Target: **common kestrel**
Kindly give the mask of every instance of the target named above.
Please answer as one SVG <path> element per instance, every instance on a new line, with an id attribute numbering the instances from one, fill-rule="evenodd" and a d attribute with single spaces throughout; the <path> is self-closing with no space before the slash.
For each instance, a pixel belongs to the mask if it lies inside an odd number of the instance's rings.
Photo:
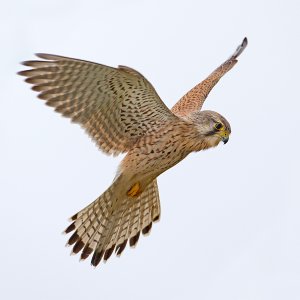
<path id="1" fill-rule="evenodd" d="M 160 219 L 160 203 L 156 177 L 178 163 L 190 153 L 217 146 L 220 141 L 227 143 L 231 130 L 229 123 L 224 117 L 214 111 L 200 111 L 204 101 L 211 90 L 224 74 L 230 70 L 237 62 L 237 58 L 248 44 L 245 37 L 243 41 L 234 54 L 204 80 L 182 97 L 170 111 L 162 101 L 151 84 L 142 74 L 131 68 L 123 66 L 115 68 L 91 62 L 49 54 L 36 54 L 41 60 L 26 61 L 22 64 L 33 68 L 17 73 L 27 77 L 25 81 L 33 85 L 32 90 L 39 92 L 38 98 L 46 100 L 46 104 L 53 107 L 64 116 L 81 125 L 96 143 L 101 150 L 108 154 L 117 155 L 121 153 L 127 153 L 120 165 L 113 183 L 102 195 L 71 218 L 72 223 L 66 228 L 65 233 L 75 231 L 68 241 L 67 245 L 74 245 L 72 250 L 75 254 L 81 251 L 81 259 L 85 259 L 93 252 L 91 264 L 96 267 L 102 258 L 106 261 L 114 250 L 119 257 L 126 246 L 128 239 L 130 246 L 136 246 L 141 232 L 145 235 L 149 233 L 153 222 Z"/>

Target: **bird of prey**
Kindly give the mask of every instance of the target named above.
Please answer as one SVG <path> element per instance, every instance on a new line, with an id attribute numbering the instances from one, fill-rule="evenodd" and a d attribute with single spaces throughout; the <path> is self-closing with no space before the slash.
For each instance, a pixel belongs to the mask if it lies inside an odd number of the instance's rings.
<path id="1" fill-rule="evenodd" d="M 116 175 L 110 187 L 93 202 L 71 217 L 72 222 L 64 232 L 69 233 L 74 231 L 66 244 L 73 245 L 72 253 L 76 254 L 81 251 L 81 259 L 85 259 L 92 253 L 91 265 L 97 266 L 101 260 L 107 261 L 114 250 L 119 257 L 129 241 L 131 247 L 136 246 L 141 232 L 145 235 L 149 233 L 154 222 L 160 219 L 160 203 L 157 182 L 158 176 L 184 159 L 189 153 L 217 146 L 221 140 L 227 144 L 231 130 L 229 122 L 218 113 L 211 111 L 201 111 L 202 106 L 209 93 L 216 84 L 237 62 L 237 58 L 248 44 L 245 37 L 243 41 L 230 58 L 180 99 L 171 110 L 165 105 L 149 81 L 140 72 L 125 66 L 115 68 L 91 62 L 49 54 L 36 54 L 41 60 L 26 61 L 22 64 L 32 68 L 17 73 L 26 77 L 25 81 L 33 85 L 32 90 L 39 92 L 38 97 L 64 116 L 81 125 L 103 152 L 113 155 L 127 153 L 121 162 Z"/>

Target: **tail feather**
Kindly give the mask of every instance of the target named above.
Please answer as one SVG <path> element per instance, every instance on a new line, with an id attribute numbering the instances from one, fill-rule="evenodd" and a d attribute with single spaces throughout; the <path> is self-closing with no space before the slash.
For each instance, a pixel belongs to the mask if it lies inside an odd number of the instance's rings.
<path id="1" fill-rule="evenodd" d="M 80 234 L 82 242 L 86 245 L 81 255 L 81 259 L 85 259 L 98 247 L 102 237 L 109 225 L 109 207 L 113 206 L 111 198 L 111 194 L 109 190 L 103 194 L 104 195 L 99 197 L 98 204 L 101 200 L 103 202 L 102 205 L 99 205 L 99 209 L 95 210 L 95 213 L 90 215 L 90 221 L 85 221 L 79 229 L 85 230 Z"/>
<path id="2" fill-rule="evenodd" d="M 152 207 L 155 199 L 153 196 L 155 190 L 154 185 L 149 187 L 151 188 L 146 189 L 144 193 L 141 196 L 141 201 L 139 201 L 136 205 L 134 209 L 134 212 L 130 226 L 130 238 L 129 243 L 131 247 L 135 247 L 139 239 L 140 233 L 140 232 L 146 224 L 149 224 L 153 221 L 148 218 L 148 216 L 146 219 L 144 213 Z"/>
<path id="3" fill-rule="evenodd" d="M 139 239 L 141 230 L 143 234 L 149 233 L 153 222 L 159 219 L 160 212 L 159 194 L 156 179 L 151 183 L 141 195 L 134 199 L 125 196 L 123 199 L 116 199 L 117 195 L 116 190 L 119 183 L 118 178 L 106 192 L 105 192 L 93 202 L 72 217 L 73 223 L 66 228 L 65 233 L 69 233 L 75 231 L 68 241 L 67 245 L 74 245 L 72 251 L 75 255 L 81 251 L 81 260 L 85 259 L 94 252 L 91 262 L 92 265 L 97 266 L 103 258 L 104 262 L 109 259 L 114 250 L 119 257 L 125 248 L 128 241 L 131 247 L 135 246 Z"/>
<path id="4" fill-rule="evenodd" d="M 106 224 L 108 220 L 109 212 L 109 207 L 113 207 L 111 195 L 113 194 L 113 189 L 118 181 L 115 181 L 112 186 L 93 202 L 72 217 L 73 223 L 64 231 L 67 233 L 73 230 L 76 230 L 70 238 L 67 245 L 71 245 L 75 244 L 73 247 L 72 252 L 76 254 L 84 247 L 83 252 L 80 259 L 84 259 L 88 252 L 92 251 L 97 247 L 97 243 L 106 228 Z"/>
<path id="5" fill-rule="evenodd" d="M 146 189 L 142 195 L 140 197 L 140 201 L 136 201 L 133 206 L 130 218 L 130 222 L 128 226 L 129 236 L 129 243 L 130 247 L 134 247 L 135 246 L 137 242 L 139 237 L 135 238 L 136 235 L 138 231 L 138 227 L 140 222 L 140 217 L 141 207 L 145 201 L 144 200 L 143 194 L 148 194 L 148 189 Z"/>
<path id="6" fill-rule="evenodd" d="M 118 231 L 117 240 L 116 245 L 117 243 L 116 249 L 116 253 L 119 257 L 125 248 L 128 240 L 129 231 L 129 227 L 128 225 L 130 222 L 131 215 L 133 208 L 130 202 L 128 202 L 128 204 L 126 208 L 122 217 L 122 221 Z"/>
<path id="7" fill-rule="evenodd" d="M 155 179 L 139 197 L 137 202 L 127 210 L 127 214 L 123 220 L 123 224 L 122 228 L 119 232 L 118 241 L 116 249 L 117 255 L 120 256 L 126 246 L 128 238 L 129 239 L 129 243 L 132 248 L 137 244 L 140 235 L 140 231 L 147 227 L 151 227 L 152 221 L 148 217 L 147 211 L 148 207 L 152 207 L 153 202 L 156 207 L 160 208 L 158 189 L 156 180 Z"/>

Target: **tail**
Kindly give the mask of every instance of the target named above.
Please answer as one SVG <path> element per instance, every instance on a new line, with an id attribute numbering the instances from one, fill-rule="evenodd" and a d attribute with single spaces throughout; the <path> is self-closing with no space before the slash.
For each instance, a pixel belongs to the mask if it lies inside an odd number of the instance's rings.
<path id="1" fill-rule="evenodd" d="M 73 223 L 63 232 L 67 233 L 75 231 L 68 241 L 66 245 L 74 245 L 71 253 L 78 254 L 82 249 L 81 256 L 82 260 L 86 259 L 93 252 L 91 263 L 94 267 L 100 263 L 101 259 L 108 260 L 114 250 L 119 257 L 125 248 L 128 241 L 132 248 L 137 244 L 141 230 L 144 235 L 149 233 L 152 226 L 152 222 L 158 221 L 160 217 L 160 205 L 158 188 L 156 179 L 148 185 L 144 192 L 136 198 L 129 198 L 125 196 L 123 199 L 116 199 L 116 191 L 120 182 L 118 177 L 109 188 L 99 197 L 95 201 L 70 218 Z"/>

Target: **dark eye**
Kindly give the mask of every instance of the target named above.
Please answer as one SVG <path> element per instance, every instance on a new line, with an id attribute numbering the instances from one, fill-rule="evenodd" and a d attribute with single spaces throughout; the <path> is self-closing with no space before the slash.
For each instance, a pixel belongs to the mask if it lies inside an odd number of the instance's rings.
<path id="1" fill-rule="evenodd" d="M 223 128 L 223 124 L 221 123 L 216 123 L 214 126 L 216 130 L 221 130 Z"/>

